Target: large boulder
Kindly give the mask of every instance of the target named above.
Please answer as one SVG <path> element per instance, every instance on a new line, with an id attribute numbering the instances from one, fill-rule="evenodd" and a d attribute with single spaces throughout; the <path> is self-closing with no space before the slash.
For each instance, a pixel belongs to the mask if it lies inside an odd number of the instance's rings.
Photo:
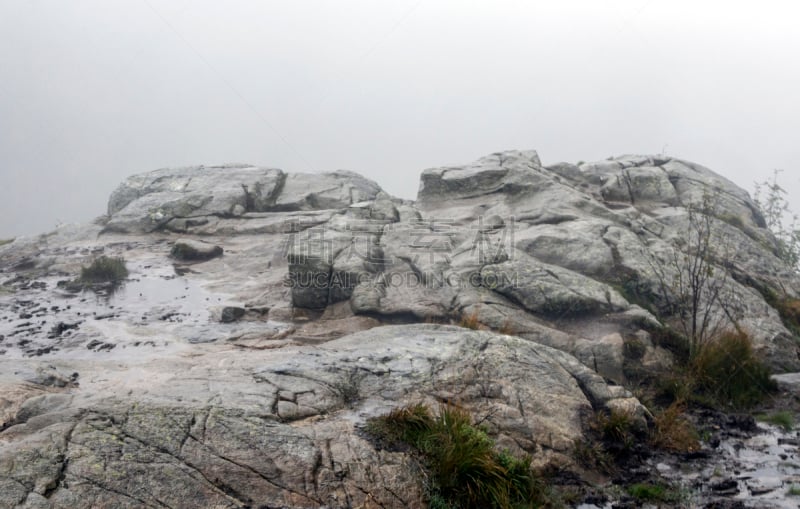
<path id="1" fill-rule="evenodd" d="M 106 231 L 127 232 L 149 232 L 167 227 L 174 221 L 173 228 L 182 229 L 193 226 L 201 226 L 214 218 L 240 217 L 247 213 L 279 211 L 307 211 L 345 208 L 355 203 L 373 199 L 381 192 L 377 184 L 352 172 L 342 171 L 320 174 L 287 174 L 277 169 L 240 165 L 163 169 L 130 177 L 113 192 L 109 200 Z"/>
<path id="2" fill-rule="evenodd" d="M 190 239 L 179 239 L 173 244 L 170 255 L 177 260 L 184 261 L 205 261 L 222 255 L 224 251 L 222 247 L 204 242 Z"/>

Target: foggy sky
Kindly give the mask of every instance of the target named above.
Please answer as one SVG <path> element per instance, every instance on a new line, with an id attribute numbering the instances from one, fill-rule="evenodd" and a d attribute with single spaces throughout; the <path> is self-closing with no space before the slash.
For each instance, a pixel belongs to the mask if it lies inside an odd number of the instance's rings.
<path id="1" fill-rule="evenodd" d="M 782 180 L 800 211 L 800 175 L 794 165 L 800 155 L 800 5 L 790 1 L 576 0 L 543 1 L 387 0 L 219 1 L 203 0 L 0 0 L 0 238 L 45 232 L 61 223 L 84 222 L 105 212 L 108 195 L 127 175 L 169 166 L 243 162 L 308 172 L 350 169 L 374 179 L 390 194 L 414 199 L 421 169 L 440 165 L 466 163 L 496 150 L 536 149 L 544 163 L 590 161 L 627 153 L 663 153 L 688 159 L 710 167 L 747 189 L 777 168 L 785 169 Z"/>

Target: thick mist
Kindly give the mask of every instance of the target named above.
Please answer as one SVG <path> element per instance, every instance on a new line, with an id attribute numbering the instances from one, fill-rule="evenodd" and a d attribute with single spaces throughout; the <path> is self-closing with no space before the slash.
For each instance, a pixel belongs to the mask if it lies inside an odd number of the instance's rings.
<path id="1" fill-rule="evenodd" d="M 793 165 L 799 157 L 800 109 L 800 32 L 796 26 L 800 7 L 785 1 L 740 2 L 640 1 L 462 1 L 449 0 L 265 2 L 192 0 L 11 0 L 0 3 L 0 238 L 45 232 L 61 223 L 87 221 L 104 212 L 109 193 L 126 175 L 167 166 L 245 161 L 304 173 L 348 168 L 376 180 L 387 192 L 410 199 L 416 195 L 419 172 L 426 167 L 467 162 L 494 151 L 513 148 L 538 150 L 543 162 L 594 160 L 625 153 L 666 153 L 704 164 L 747 189 L 779 167 L 796 210 L 800 210 L 800 176 Z"/>

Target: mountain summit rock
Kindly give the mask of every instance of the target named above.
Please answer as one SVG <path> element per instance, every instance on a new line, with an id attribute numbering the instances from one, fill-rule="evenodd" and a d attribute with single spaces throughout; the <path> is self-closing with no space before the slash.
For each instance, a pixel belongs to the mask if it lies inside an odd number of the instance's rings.
<path id="1" fill-rule="evenodd" d="M 45 235 L 21 238 L 0 248 L 0 507 L 424 507 L 423 478 L 407 452 L 382 450 L 363 433 L 366 420 L 404 404 L 454 402 L 481 418 L 502 448 L 533 454 L 535 464 L 569 467 L 574 444 L 586 436 L 589 417 L 597 410 L 623 409 L 646 421 L 649 412 L 624 387 L 632 373 L 670 368 L 672 355 L 657 333 L 680 319 L 662 294 L 691 225 L 693 206 L 713 202 L 710 236 L 715 250 L 707 272 L 726 299 L 708 304 L 706 315 L 718 325 L 743 330 L 775 371 L 800 371 L 798 340 L 779 313 L 781 300 L 800 299 L 800 277 L 776 256 L 778 246 L 749 195 L 727 179 L 699 165 L 671 157 L 627 155 L 593 163 L 543 165 L 534 150 L 493 153 L 470 164 L 423 170 L 416 201 L 393 198 L 372 181 L 350 171 L 304 174 L 247 165 L 163 169 L 127 178 L 110 196 L 107 213 L 92 224 L 64 227 Z M 100 254 L 125 258 L 130 277 L 115 293 L 70 292 L 65 284 Z M 174 257 L 178 245 L 206 252 L 208 256 Z M 235 319 L 221 319 L 225 309 L 236 309 Z"/>

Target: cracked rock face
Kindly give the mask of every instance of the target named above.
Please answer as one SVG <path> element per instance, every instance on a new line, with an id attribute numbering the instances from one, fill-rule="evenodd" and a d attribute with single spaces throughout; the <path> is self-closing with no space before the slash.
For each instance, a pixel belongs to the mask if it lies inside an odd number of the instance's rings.
<path id="1" fill-rule="evenodd" d="M 106 224 L 106 230 L 130 233 L 149 232 L 163 228 L 179 231 L 213 222 L 216 218 L 239 217 L 247 213 L 318 210 L 343 208 L 355 203 L 373 199 L 380 190 L 377 184 L 352 172 L 342 171 L 319 175 L 305 174 L 287 174 L 280 170 L 242 165 L 206 166 L 175 169 L 164 169 L 130 177 L 113 192 L 109 200 L 108 209 L 109 220 Z"/>
<path id="2" fill-rule="evenodd" d="M 59 361 L 61 369 L 81 369 L 80 390 L 27 388 L 11 374 L 11 361 L 3 361 L 3 389 L 20 407 L 4 426 L 0 456 L 0 505 L 43 507 L 256 507 L 422 507 L 420 471 L 406 455 L 377 450 L 362 431 L 365 419 L 404 403 L 456 401 L 484 421 L 503 447 L 534 452 L 539 462 L 561 458 L 582 435 L 583 420 L 596 408 L 638 403 L 622 388 L 607 386 L 601 377 L 563 352 L 515 337 L 440 325 L 384 326 L 319 345 L 247 352 L 222 344 L 203 345 L 164 357 L 145 354 L 135 359 L 111 356 L 91 367 L 76 361 Z"/>
<path id="3" fill-rule="evenodd" d="M 471 164 L 423 171 L 417 202 L 392 198 L 371 181 L 353 173 L 297 174 L 244 165 L 159 170 L 127 179 L 111 196 L 107 216 L 90 225 L 72 226 L 0 246 L 0 507 L 423 507 L 421 470 L 407 454 L 377 449 L 363 430 L 366 420 L 404 403 L 456 401 L 486 423 L 501 447 L 532 453 L 536 462 L 566 464 L 573 441 L 582 437 L 587 416 L 603 408 L 628 408 L 644 416 L 644 409 L 620 387 L 631 370 L 668 368 L 671 357 L 648 332 L 668 320 L 657 297 L 657 269 L 669 271 L 668 254 L 687 232 L 687 207 L 710 193 L 718 203 L 713 233 L 715 245 L 735 247 L 725 287 L 741 312 L 740 322 L 775 369 L 798 370 L 797 341 L 762 295 L 771 291 L 794 299 L 800 296 L 799 278 L 774 255 L 775 242 L 746 192 L 697 164 L 661 156 L 625 156 L 595 163 L 543 165 L 534 151 L 495 153 Z M 131 276 L 119 289 L 75 292 L 66 283 L 99 255 L 124 256 Z M 188 247 L 207 254 L 185 262 L 174 257 Z M 444 324 L 460 322 L 484 329 L 479 332 Z"/>

